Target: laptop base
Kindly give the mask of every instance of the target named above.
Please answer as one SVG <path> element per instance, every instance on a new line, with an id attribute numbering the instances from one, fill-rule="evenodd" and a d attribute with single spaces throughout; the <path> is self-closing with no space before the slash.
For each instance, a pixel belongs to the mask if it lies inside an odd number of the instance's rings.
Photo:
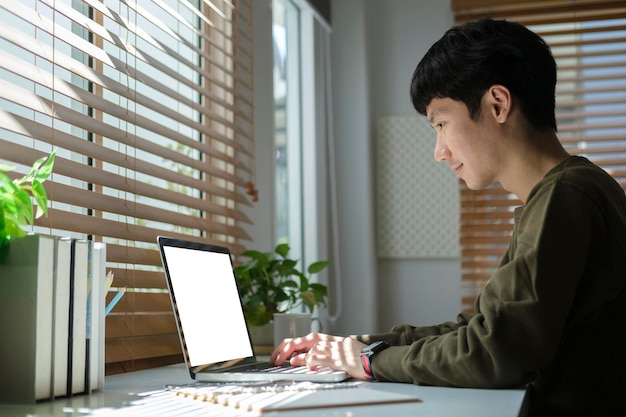
<path id="1" fill-rule="evenodd" d="M 209 371 L 192 373 L 192 377 L 196 380 L 202 382 L 217 382 L 268 381 L 282 381 L 286 380 L 297 381 L 326 382 L 340 382 L 350 377 L 343 371 L 337 371 L 330 368 L 320 368 L 312 370 L 305 366 L 294 367 L 284 366 L 276 366 L 261 370 L 237 371 L 227 371 L 213 372 Z"/>

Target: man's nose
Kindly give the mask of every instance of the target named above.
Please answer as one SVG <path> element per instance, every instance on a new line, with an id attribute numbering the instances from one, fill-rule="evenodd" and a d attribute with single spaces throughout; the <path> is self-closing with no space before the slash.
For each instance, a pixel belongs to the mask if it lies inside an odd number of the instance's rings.
<path id="1" fill-rule="evenodd" d="M 438 140 L 435 146 L 434 153 L 434 157 L 435 161 L 440 162 L 441 162 L 445 161 L 449 159 L 449 150 L 446 145 L 439 140 Z"/>

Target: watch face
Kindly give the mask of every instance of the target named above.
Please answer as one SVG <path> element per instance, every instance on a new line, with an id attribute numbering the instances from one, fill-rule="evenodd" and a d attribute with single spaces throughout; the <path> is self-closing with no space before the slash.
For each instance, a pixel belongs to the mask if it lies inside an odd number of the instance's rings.
<path id="1" fill-rule="evenodd" d="M 371 344 L 365 348 L 361 352 L 361 361 L 364 371 L 364 375 L 366 379 L 374 380 L 375 378 L 372 368 L 371 362 L 373 355 L 380 351 L 384 350 L 385 348 L 389 347 L 389 344 L 383 341 L 378 341 Z"/>
<path id="2" fill-rule="evenodd" d="M 382 341 L 378 341 L 371 344 L 363 350 L 363 352 L 372 353 L 376 353 L 390 346 L 386 342 Z"/>

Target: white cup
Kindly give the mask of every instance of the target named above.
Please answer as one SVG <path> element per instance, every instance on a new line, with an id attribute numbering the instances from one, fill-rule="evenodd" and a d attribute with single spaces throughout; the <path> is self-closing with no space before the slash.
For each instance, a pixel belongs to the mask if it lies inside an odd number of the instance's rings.
<path id="1" fill-rule="evenodd" d="M 278 346 L 285 338 L 293 338 L 307 335 L 311 330 L 311 315 L 304 313 L 275 313 L 273 317 L 274 323 L 274 347 Z"/>

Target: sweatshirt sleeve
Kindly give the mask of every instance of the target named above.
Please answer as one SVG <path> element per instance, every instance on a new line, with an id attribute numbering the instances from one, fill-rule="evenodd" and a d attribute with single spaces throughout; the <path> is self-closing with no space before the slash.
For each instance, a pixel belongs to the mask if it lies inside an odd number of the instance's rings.
<path id="1" fill-rule="evenodd" d="M 515 230 L 516 235 L 506 263 L 499 265 L 476 302 L 477 313 L 472 316 L 461 316 L 457 323 L 430 327 L 395 326 L 390 333 L 360 337 L 362 341 L 384 340 L 393 345 L 373 357 L 372 369 L 377 380 L 432 385 L 485 388 L 517 387 L 534 379 L 537 370 L 549 365 L 557 351 L 584 266 L 591 230 L 602 220 L 598 210 L 583 194 L 561 184 L 543 188 L 526 207 Z"/>
<path id="2" fill-rule="evenodd" d="M 378 341 L 384 341 L 391 345 L 409 345 L 425 337 L 430 336 L 441 335 L 455 330 L 462 326 L 466 325 L 471 315 L 462 313 L 457 316 L 457 322 L 446 322 L 438 325 L 417 327 L 407 324 L 394 325 L 389 332 L 374 334 L 358 335 L 357 339 L 362 342 L 368 344 Z"/>

